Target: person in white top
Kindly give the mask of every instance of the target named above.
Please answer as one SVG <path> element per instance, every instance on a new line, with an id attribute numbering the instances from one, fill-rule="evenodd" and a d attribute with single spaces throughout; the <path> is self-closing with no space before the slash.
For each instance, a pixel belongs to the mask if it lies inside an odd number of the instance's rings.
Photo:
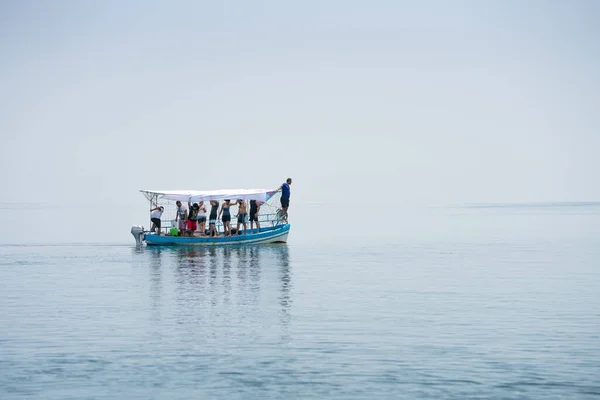
<path id="1" fill-rule="evenodd" d="M 188 213 L 187 209 L 182 205 L 181 201 L 176 201 L 176 207 L 177 205 L 176 213 L 176 217 L 175 219 L 178 224 L 179 236 L 183 236 L 186 230 L 186 224 Z"/>
<path id="2" fill-rule="evenodd" d="M 207 210 L 205 206 L 203 201 L 199 202 L 199 207 L 197 216 L 197 220 L 201 234 L 201 235 L 205 235 L 206 221 L 206 214 Z"/>
<path id="3" fill-rule="evenodd" d="M 164 211 L 164 207 L 160 206 L 159 208 L 158 206 L 150 210 L 151 212 L 151 219 L 152 225 L 151 232 L 155 232 L 156 228 L 158 228 L 158 235 L 162 234 L 161 233 L 161 217 Z"/>

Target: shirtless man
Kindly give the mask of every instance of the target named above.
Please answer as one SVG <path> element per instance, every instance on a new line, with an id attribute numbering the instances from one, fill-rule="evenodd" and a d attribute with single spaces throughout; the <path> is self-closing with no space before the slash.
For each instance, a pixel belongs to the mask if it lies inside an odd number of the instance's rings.
<path id="1" fill-rule="evenodd" d="M 244 231 L 244 235 L 246 235 L 247 225 L 246 221 L 247 215 L 247 204 L 245 200 L 239 199 L 237 201 L 238 208 L 237 221 L 237 228 L 236 226 L 237 234 L 239 235 L 241 234 L 240 227 L 240 225 L 243 225 Z"/>

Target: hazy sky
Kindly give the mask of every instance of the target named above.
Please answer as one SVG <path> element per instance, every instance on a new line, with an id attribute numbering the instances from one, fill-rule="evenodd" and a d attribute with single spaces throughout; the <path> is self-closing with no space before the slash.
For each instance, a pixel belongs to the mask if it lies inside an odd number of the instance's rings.
<path id="1" fill-rule="evenodd" d="M 600 188 L 597 184 L 600 116 L 600 1 L 281 1 L 164 2 L 146 1 L 6 1 L 0 2 L 0 188 L 0 217 L 15 227 L 0 233 L 0 243 L 24 241 L 33 229 L 52 225 L 57 240 L 81 240 L 82 219 L 102 222 L 90 238 L 106 237 L 147 220 L 147 204 L 138 189 L 211 189 L 241 187 L 276 187 L 288 176 L 293 177 L 292 206 L 302 216 L 303 205 L 388 199 L 402 205 L 436 205 L 479 202 L 571 201 L 600 200 Z"/>

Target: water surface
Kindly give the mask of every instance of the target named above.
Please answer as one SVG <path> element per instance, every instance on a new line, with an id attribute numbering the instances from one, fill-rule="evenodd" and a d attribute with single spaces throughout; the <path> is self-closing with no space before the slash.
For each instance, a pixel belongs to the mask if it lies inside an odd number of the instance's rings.
<path id="1" fill-rule="evenodd" d="M 424 225 L 409 236 L 399 223 L 398 231 L 361 230 L 357 236 L 351 220 L 335 236 L 328 232 L 307 232 L 299 222 L 293 229 L 289 244 L 232 248 L 134 248 L 131 243 L 104 245 L 0 245 L 0 399 L 79 399 L 298 398 L 575 399 L 600 399 L 600 282 L 598 234 L 598 207 L 564 207 L 557 211 L 550 208 L 460 208 L 433 210 L 417 218 Z M 404 226 L 418 225 L 406 215 Z"/>

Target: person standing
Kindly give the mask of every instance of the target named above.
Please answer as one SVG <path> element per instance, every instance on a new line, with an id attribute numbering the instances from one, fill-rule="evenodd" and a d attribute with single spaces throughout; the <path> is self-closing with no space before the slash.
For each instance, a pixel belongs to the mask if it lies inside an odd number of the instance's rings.
<path id="1" fill-rule="evenodd" d="M 187 221 L 187 233 L 189 236 L 193 236 L 197 228 L 197 218 L 199 207 L 198 203 L 191 204 L 191 202 L 188 202 L 188 209 L 189 209 Z"/>
<path id="2" fill-rule="evenodd" d="M 256 223 L 257 231 L 258 234 L 260 231 L 260 227 L 258 219 L 258 214 L 260 210 L 260 202 L 256 200 L 251 200 L 250 203 L 250 218 L 249 216 L 251 230 L 253 230 L 254 223 Z"/>
<path id="3" fill-rule="evenodd" d="M 156 234 L 160 235 L 161 233 L 161 217 L 164 211 L 164 207 L 160 206 L 159 208 L 158 206 L 150 210 L 151 212 L 151 221 L 152 223 L 151 232 L 155 232 L 157 227 L 158 229 L 158 233 Z"/>
<path id="4" fill-rule="evenodd" d="M 217 215 L 219 207 L 219 202 L 215 200 L 210 200 L 211 209 L 209 217 L 209 235 L 212 236 L 218 236 L 218 232 L 216 229 L 216 225 Z"/>
<path id="5" fill-rule="evenodd" d="M 175 219 L 178 224 L 179 235 L 182 236 L 184 235 L 186 228 L 187 213 L 187 209 L 184 208 L 181 202 L 179 200 L 175 202 L 177 207 L 176 212 L 176 219 Z"/>
<path id="6" fill-rule="evenodd" d="M 242 199 L 238 199 L 237 202 L 239 209 L 238 207 L 237 222 L 237 228 L 236 226 L 237 234 L 240 235 L 241 233 L 240 226 L 243 225 L 244 233 L 244 235 L 246 235 L 247 227 L 247 205 L 246 201 Z"/>
<path id="7" fill-rule="evenodd" d="M 230 222 L 231 220 L 230 208 L 231 204 L 229 199 L 226 199 L 222 205 L 220 210 L 219 213 L 218 217 L 222 220 L 224 232 L 224 236 L 230 236 L 231 234 Z M 222 218 L 221 218 L 221 214 L 222 214 Z"/>
<path id="8" fill-rule="evenodd" d="M 202 237 L 206 235 L 205 231 L 206 225 L 206 213 L 207 211 L 205 206 L 204 205 L 204 200 L 199 203 L 198 209 L 197 220 Z"/>
<path id="9" fill-rule="evenodd" d="M 292 179 L 288 177 L 286 181 L 277 189 L 282 191 L 280 200 L 282 209 L 281 212 L 282 219 L 287 221 L 288 217 L 288 210 L 290 201 L 290 197 L 291 193 L 290 186 L 292 183 Z"/>

